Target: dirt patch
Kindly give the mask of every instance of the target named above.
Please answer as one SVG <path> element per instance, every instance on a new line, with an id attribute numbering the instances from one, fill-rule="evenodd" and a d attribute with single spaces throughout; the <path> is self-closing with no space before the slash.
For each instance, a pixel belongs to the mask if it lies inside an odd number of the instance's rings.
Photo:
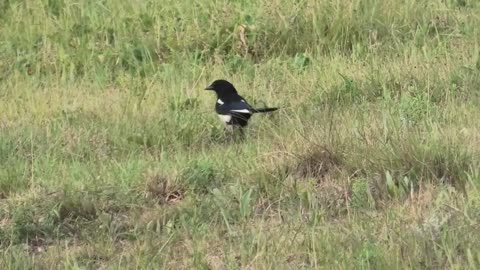
<path id="1" fill-rule="evenodd" d="M 49 248 L 50 244 L 46 239 L 39 237 L 35 237 L 29 241 L 28 245 L 25 245 L 25 247 L 29 253 L 34 254 L 42 253 L 46 251 Z"/>
<path id="2" fill-rule="evenodd" d="M 154 200 L 160 204 L 173 204 L 182 201 L 185 193 L 185 189 L 178 184 L 174 179 L 174 178 L 166 176 L 157 172 L 147 172 L 145 176 L 146 177 L 145 192 L 146 197 Z"/>
<path id="3" fill-rule="evenodd" d="M 294 170 L 298 177 L 303 178 L 315 178 L 320 182 L 328 175 L 332 173 L 341 171 L 342 159 L 342 155 L 334 152 L 323 146 L 319 146 L 311 149 L 306 153 L 302 155 L 298 156 L 296 165 L 294 166 Z"/>
<path id="4" fill-rule="evenodd" d="M 351 193 L 348 189 L 337 184 L 331 181 L 325 181 L 318 184 L 316 190 L 316 194 L 318 202 L 326 212 L 330 216 L 334 217 L 339 215 L 346 214 L 348 210 L 348 205 L 351 198 Z"/>
<path id="5" fill-rule="evenodd" d="M 71 200 L 65 200 L 60 206 L 58 210 L 58 216 L 59 222 L 65 222 L 67 219 L 72 220 L 76 220 L 82 218 L 88 221 L 91 221 L 97 218 L 97 210 L 95 206 L 91 201 L 85 200 L 75 200 L 69 199 Z"/>

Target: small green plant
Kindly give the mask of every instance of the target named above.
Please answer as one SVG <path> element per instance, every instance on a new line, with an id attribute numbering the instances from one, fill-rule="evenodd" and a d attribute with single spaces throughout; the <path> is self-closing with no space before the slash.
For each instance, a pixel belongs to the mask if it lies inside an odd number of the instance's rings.
<path id="1" fill-rule="evenodd" d="M 393 198 L 404 198 L 406 194 L 408 194 L 409 189 L 410 187 L 410 183 L 408 177 L 405 176 L 401 181 L 396 180 L 389 171 L 385 171 L 385 180 L 388 192 Z"/>
<path id="2" fill-rule="evenodd" d="M 432 106 L 429 102 L 426 96 L 418 91 L 417 90 L 417 94 L 408 94 L 402 95 L 399 102 L 400 104 L 400 114 L 403 121 L 408 122 L 417 122 L 425 118 L 428 113 L 432 110 Z"/>
<path id="3" fill-rule="evenodd" d="M 342 78 L 342 82 L 335 90 L 331 92 L 331 98 L 330 96 L 331 102 L 338 104 L 351 104 L 356 103 L 361 101 L 362 97 L 362 93 L 357 83 L 352 79 L 346 76 L 347 75 L 340 74 L 341 78 Z"/>
<path id="4" fill-rule="evenodd" d="M 236 199 L 238 202 L 239 206 L 239 210 L 241 218 L 246 221 L 249 219 L 253 211 L 252 212 L 253 193 L 253 189 L 244 190 L 244 189 L 240 187 L 235 188 L 237 187 L 232 186 L 231 189 L 232 194 L 235 194 Z"/>
<path id="5" fill-rule="evenodd" d="M 358 179 L 355 179 L 352 184 L 351 190 L 352 190 L 351 200 L 350 204 L 352 208 L 361 209 L 367 209 L 371 207 L 373 202 L 372 200 L 373 200 L 370 193 L 370 187 L 368 181 L 365 179 L 360 179 L 362 178 Z"/>
<path id="6" fill-rule="evenodd" d="M 377 262 L 378 264 L 377 259 L 378 261 L 380 255 L 375 244 L 369 243 L 365 243 L 359 253 L 357 257 L 357 265 L 358 267 L 363 269 L 363 268 L 367 269 L 376 268 Z"/>
<path id="7" fill-rule="evenodd" d="M 309 56 L 308 58 L 308 55 L 304 53 L 300 54 L 296 54 L 293 60 L 293 66 L 297 69 L 301 71 L 306 69 L 311 63 L 310 64 L 311 60 Z"/>
<path id="8" fill-rule="evenodd" d="M 189 163 L 188 167 L 184 171 L 181 177 L 182 181 L 184 181 L 186 186 L 187 186 L 195 192 L 198 193 L 202 193 L 207 192 L 213 187 L 221 181 L 221 177 L 216 170 L 213 163 L 207 160 L 199 160 Z"/>

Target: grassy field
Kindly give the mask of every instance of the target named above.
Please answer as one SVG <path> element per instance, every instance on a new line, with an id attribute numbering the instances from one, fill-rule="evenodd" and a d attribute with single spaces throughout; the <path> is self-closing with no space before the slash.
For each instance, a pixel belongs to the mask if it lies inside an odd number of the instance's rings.
<path id="1" fill-rule="evenodd" d="M 480 3 L 476 0 L 301 0 L 177 1 L 133 0 L 2 0 L 0 6 L 0 269 L 437 269 L 480 269 Z M 230 141 L 213 110 L 214 94 L 201 90 L 215 79 L 229 79 L 252 105 L 278 106 L 283 109 L 271 114 L 253 116 L 245 141 Z"/>

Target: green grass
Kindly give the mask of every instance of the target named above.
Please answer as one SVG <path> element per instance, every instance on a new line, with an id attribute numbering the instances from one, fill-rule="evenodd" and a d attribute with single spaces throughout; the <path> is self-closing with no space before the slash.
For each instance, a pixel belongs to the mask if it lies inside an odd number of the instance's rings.
<path id="1" fill-rule="evenodd" d="M 141 1 L 5 0 L 0 3 L 0 269 L 313 269 L 480 269 L 480 117 L 480 4 L 473 0 L 432 0 L 265 1 L 253 0 L 229 1 Z M 230 80 L 252 104 L 282 107 L 274 114 L 253 116 L 245 141 L 230 141 L 213 110 L 214 96 L 201 89 L 219 77 Z"/>

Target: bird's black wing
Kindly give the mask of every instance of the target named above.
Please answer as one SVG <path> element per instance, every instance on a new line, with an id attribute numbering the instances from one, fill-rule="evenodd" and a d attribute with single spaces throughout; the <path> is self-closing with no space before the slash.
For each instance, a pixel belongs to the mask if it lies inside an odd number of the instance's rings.
<path id="1" fill-rule="evenodd" d="M 253 112 L 253 108 L 247 103 L 243 100 L 243 99 L 239 101 L 227 102 L 223 104 L 218 104 L 217 102 L 216 109 L 215 107 L 217 113 L 220 114 L 226 115 L 228 114 L 232 115 L 241 114 L 252 114 Z"/>

